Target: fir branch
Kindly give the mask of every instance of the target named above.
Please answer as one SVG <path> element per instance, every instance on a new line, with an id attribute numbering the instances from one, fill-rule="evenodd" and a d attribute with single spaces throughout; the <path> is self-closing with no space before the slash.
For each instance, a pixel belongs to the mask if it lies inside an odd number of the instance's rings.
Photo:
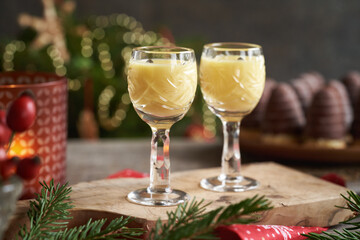
<path id="1" fill-rule="evenodd" d="M 354 213 L 354 217 L 339 223 L 349 225 L 349 227 L 346 227 L 340 231 L 338 230 L 333 230 L 334 233 L 322 232 L 322 234 L 313 233 L 307 234 L 302 235 L 307 237 L 311 240 L 356 240 L 360 239 L 360 218 L 357 217 L 360 215 L 360 196 L 355 193 L 351 191 L 348 191 L 348 198 L 342 194 L 341 195 L 347 202 L 346 207 L 342 207 L 336 206 L 339 208 L 348 209 Z"/>
<path id="2" fill-rule="evenodd" d="M 58 184 L 55 187 L 53 179 L 51 180 L 50 185 L 47 185 L 45 181 L 41 183 L 42 187 L 41 193 L 37 195 L 35 201 L 30 201 L 30 207 L 27 213 L 28 217 L 30 221 L 30 225 L 29 230 L 25 224 L 20 229 L 18 234 L 23 240 L 42 239 L 50 238 L 53 231 L 58 231 L 66 227 L 67 223 L 67 220 L 71 219 L 70 214 L 68 210 L 73 207 L 69 201 L 69 193 L 71 192 L 71 188 L 67 187 L 67 183 L 63 185 Z"/>
<path id="3" fill-rule="evenodd" d="M 133 239 L 140 239 L 136 236 L 141 236 L 144 232 L 142 228 L 127 228 L 126 226 L 129 222 L 129 217 L 125 219 L 122 217 L 112 220 L 106 228 L 103 228 L 107 220 L 108 219 L 104 219 L 93 221 L 91 219 L 84 225 L 70 229 L 66 229 L 63 231 L 57 232 L 53 237 L 54 240 L 71 240 L 75 239 L 80 240 L 103 239 L 116 239 L 120 238 Z"/>
<path id="4" fill-rule="evenodd" d="M 209 204 L 204 205 L 202 201 L 198 202 L 194 199 L 191 203 L 186 203 L 181 205 L 173 212 L 168 213 L 168 222 L 163 224 L 160 220 L 158 220 L 154 229 L 150 232 L 149 239 L 152 240 L 164 240 L 169 239 L 173 240 L 188 239 L 216 239 L 214 232 L 215 228 L 221 225 L 229 225 L 235 223 L 250 223 L 256 221 L 259 217 L 256 213 L 260 211 L 263 211 L 271 209 L 269 201 L 256 195 L 252 198 L 244 200 L 236 204 L 232 204 L 225 208 L 221 207 L 206 213 L 204 213 L 205 209 Z"/>
<path id="5" fill-rule="evenodd" d="M 87 224 L 77 227 L 69 229 L 66 227 L 68 223 L 67 220 L 71 219 L 69 210 L 73 207 L 69 199 L 69 195 L 71 191 L 71 187 L 67 187 L 68 184 L 63 185 L 57 184 L 57 186 L 54 185 L 53 179 L 48 187 L 47 182 L 40 183 L 43 187 L 40 194 L 37 194 L 35 201 L 31 201 L 27 214 L 30 221 L 30 225 L 29 229 L 25 224 L 19 229 L 18 236 L 25 240 L 55 240 L 59 239 L 84 240 L 107 239 L 109 240 L 117 238 L 140 239 L 136 236 L 140 236 L 144 233 L 143 229 L 137 228 L 127 228 L 126 226 L 129 222 L 131 218 L 117 218 L 112 221 L 105 227 L 104 226 L 108 219 L 103 219 L 95 221 L 89 220 Z"/>

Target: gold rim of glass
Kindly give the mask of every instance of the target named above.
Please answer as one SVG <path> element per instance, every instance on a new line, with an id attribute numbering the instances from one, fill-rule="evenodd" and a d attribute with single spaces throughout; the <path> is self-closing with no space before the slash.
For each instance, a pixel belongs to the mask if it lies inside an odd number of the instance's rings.
<path id="1" fill-rule="evenodd" d="M 251 43 L 237 42 L 218 42 L 216 43 L 211 43 L 204 45 L 204 49 L 211 48 L 217 51 L 245 51 L 250 50 L 248 51 L 255 50 L 261 50 L 262 48 L 260 45 Z"/>
<path id="2" fill-rule="evenodd" d="M 193 49 L 188 48 L 184 47 L 170 46 L 142 46 L 144 47 L 139 47 L 133 48 L 133 51 L 140 51 L 145 53 L 158 54 L 171 54 L 190 53 L 194 53 Z"/>

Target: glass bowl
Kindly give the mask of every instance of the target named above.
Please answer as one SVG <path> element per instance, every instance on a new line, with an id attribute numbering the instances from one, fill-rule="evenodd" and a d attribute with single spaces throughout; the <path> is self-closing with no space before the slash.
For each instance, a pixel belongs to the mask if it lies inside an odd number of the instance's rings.
<path id="1" fill-rule="evenodd" d="M 22 191 L 22 186 L 23 186 L 22 182 L 19 177 L 14 176 L 9 179 L 9 180 L 1 182 L 0 183 L 0 240 L 3 238 L 4 231 L 6 230 L 8 226 L 8 222 L 10 218 L 15 211 L 16 209 L 16 205 L 18 198 L 19 198 Z"/>

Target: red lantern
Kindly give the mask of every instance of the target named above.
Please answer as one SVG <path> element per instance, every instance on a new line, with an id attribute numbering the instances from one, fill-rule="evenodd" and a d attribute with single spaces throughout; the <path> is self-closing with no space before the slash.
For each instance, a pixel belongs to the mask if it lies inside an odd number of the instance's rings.
<path id="1" fill-rule="evenodd" d="M 39 182 L 46 181 L 48 184 L 52 178 L 56 182 L 62 183 L 65 181 L 66 161 L 67 118 L 67 79 L 53 74 L 37 73 L 7 72 L 0 74 L 0 109 L 8 109 L 11 103 L 23 93 L 28 90 L 33 94 L 35 99 L 37 112 L 35 122 L 31 128 L 21 133 L 16 134 L 8 154 L 9 157 L 18 156 L 22 158 L 31 157 L 38 155 L 42 161 L 42 165 L 38 177 L 24 183 L 24 188 L 23 197 L 27 198 L 34 197 L 34 193 L 39 193 L 41 188 Z"/>

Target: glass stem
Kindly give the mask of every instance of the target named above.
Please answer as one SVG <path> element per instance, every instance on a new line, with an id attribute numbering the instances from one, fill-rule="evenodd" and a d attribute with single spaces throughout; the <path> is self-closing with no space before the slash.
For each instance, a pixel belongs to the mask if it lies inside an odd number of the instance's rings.
<path id="1" fill-rule="evenodd" d="M 153 194 L 160 193 L 158 194 L 165 193 L 171 193 L 170 182 L 170 169 L 169 146 L 170 142 L 169 133 L 169 129 L 160 129 L 152 128 L 151 152 L 150 167 L 150 185 L 148 188 L 148 192 Z"/>
<path id="2" fill-rule="evenodd" d="M 239 142 L 240 126 L 240 121 L 236 122 L 227 122 L 223 120 L 223 130 L 224 140 L 222 156 L 222 172 L 218 180 L 231 182 L 236 181 L 241 181 L 242 177 L 240 173 L 241 169 L 241 159 Z"/>

